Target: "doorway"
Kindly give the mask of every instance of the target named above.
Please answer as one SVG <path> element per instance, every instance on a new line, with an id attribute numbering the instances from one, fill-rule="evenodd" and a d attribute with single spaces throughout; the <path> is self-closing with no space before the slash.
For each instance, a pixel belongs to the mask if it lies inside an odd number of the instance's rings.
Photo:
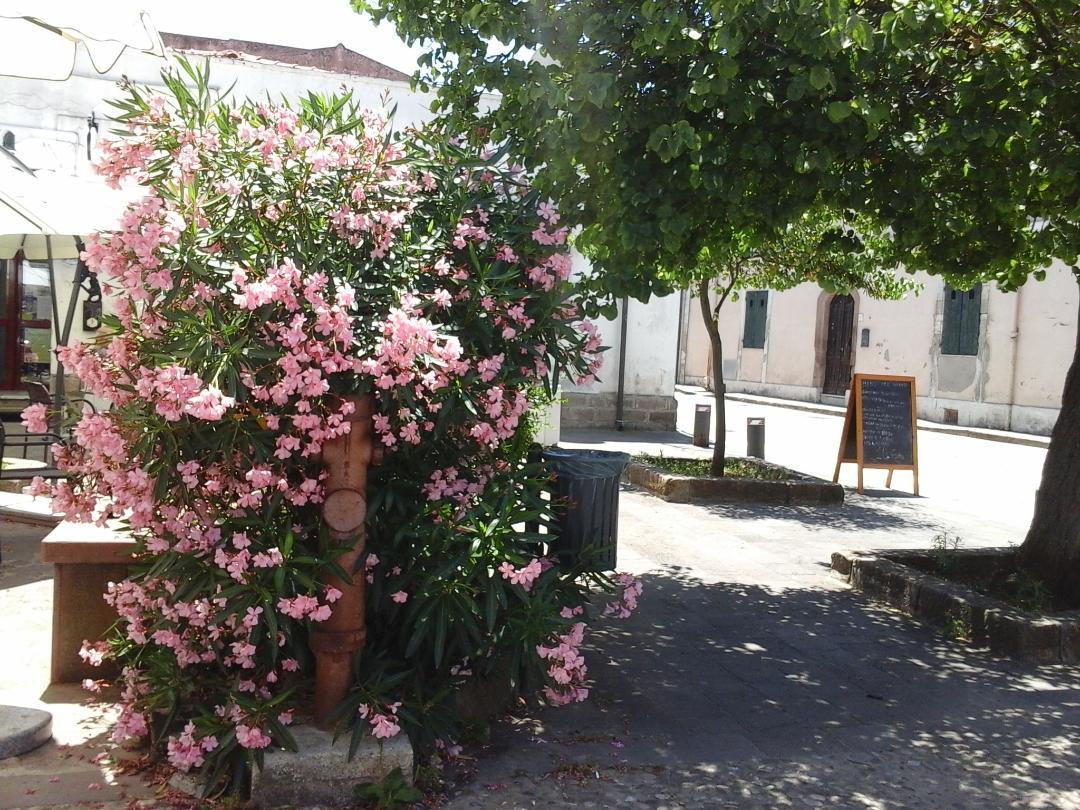
<path id="1" fill-rule="evenodd" d="M 18 256 L 10 260 L 0 260 L 0 390 L 21 390 L 27 381 L 48 383 L 52 350 L 52 299 L 47 265 L 26 261 Z"/>
<path id="2" fill-rule="evenodd" d="M 851 295 L 838 295 L 833 297 L 829 306 L 823 394 L 843 396 L 850 384 L 852 367 L 853 341 L 854 300 Z"/>

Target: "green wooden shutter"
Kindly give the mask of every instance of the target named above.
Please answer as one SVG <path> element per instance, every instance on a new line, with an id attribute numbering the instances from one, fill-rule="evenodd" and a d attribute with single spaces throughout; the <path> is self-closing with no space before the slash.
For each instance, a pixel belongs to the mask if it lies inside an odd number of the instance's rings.
<path id="1" fill-rule="evenodd" d="M 959 353 L 959 329 L 962 318 L 961 310 L 962 304 L 962 293 L 946 285 L 944 291 L 944 300 L 941 350 L 943 354 L 954 355 Z"/>
<path id="2" fill-rule="evenodd" d="M 947 355 L 976 355 L 978 351 L 979 332 L 981 311 L 981 284 L 967 291 L 957 290 L 946 284 L 943 314 L 941 351 Z"/>
<path id="3" fill-rule="evenodd" d="M 962 294 L 963 301 L 962 312 L 962 317 L 959 330 L 959 354 L 970 355 L 977 355 L 978 351 L 981 308 L 981 285 L 977 285 L 973 288 Z"/>
<path id="4" fill-rule="evenodd" d="M 763 348 L 766 334 L 767 299 L 768 291 L 751 291 L 746 294 L 745 299 L 746 308 L 744 325 L 743 344 L 744 348 Z"/>

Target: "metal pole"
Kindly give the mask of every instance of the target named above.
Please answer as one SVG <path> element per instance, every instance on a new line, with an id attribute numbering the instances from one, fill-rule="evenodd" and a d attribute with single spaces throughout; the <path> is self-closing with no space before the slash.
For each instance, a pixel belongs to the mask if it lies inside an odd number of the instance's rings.
<path id="1" fill-rule="evenodd" d="M 622 301 L 622 311 L 620 333 L 618 384 L 616 406 L 615 425 L 617 430 L 622 431 L 624 427 L 625 372 L 625 366 L 627 339 L 628 315 L 628 296 L 623 296 Z"/>
<path id="2" fill-rule="evenodd" d="M 79 259 L 76 266 L 74 282 L 63 327 L 58 345 L 66 346 L 69 341 L 79 295 L 82 290 L 82 285 L 90 276 L 89 270 L 83 261 Z"/>
<path id="3" fill-rule="evenodd" d="M 59 318 L 59 312 L 53 255 L 50 234 L 45 234 L 48 274 L 51 300 L 53 332 L 56 344 L 55 348 L 63 345 L 61 328 Z M 57 356 L 57 367 L 55 378 L 53 396 L 53 413 L 50 418 L 50 430 L 56 435 L 60 435 L 62 427 L 64 407 L 64 367 Z"/>
<path id="4" fill-rule="evenodd" d="M 58 316 L 56 321 L 57 347 L 66 346 L 69 341 L 77 304 L 83 281 L 89 277 L 89 270 L 80 257 L 76 264 L 72 288 L 63 327 L 59 327 Z M 57 356 L 57 370 L 55 379 L 54 404 L 57 414 L 53 432 L 60 436 L 66 398 L 65 371 L 63 364 Z M 49 250 L 50 258 L 50 268 L 49 275 L 53 297 L 54 317 L 58 312 L 55 290 L 54 269 L 52 265 L 51 250 Z M 81 253 L 84 246 L 81 240 L 76 239 L 77 250 Z"/>

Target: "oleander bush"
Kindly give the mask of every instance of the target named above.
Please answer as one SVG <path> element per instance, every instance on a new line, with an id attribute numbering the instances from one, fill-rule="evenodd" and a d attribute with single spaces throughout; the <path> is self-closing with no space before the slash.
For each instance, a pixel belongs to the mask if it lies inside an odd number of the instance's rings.
<path id="1" fill-rule="evenodd" d="M 356 745 L 366 733 L 383 740 L 404 731 L 421 750 L 452 744 L 456 721 L 454 694 L 470 677 L 504 678 L 515 691 L 562 705 L 589 693 L 580 646 L 590 615 L 629 615 L 641 585 L 624 574 L 611 578 L 555 565 L 540 527 L 553 528 L 544 472 L 525 457 L 540 412 L 562 379 L 587 380 L 599 367 L 600 342 L 570 279 L 567 228 L 508 158 L 473 135 L 455 138 L 430 127 L 394 132 L 388 115 L 360 108 L 350 96 L 309 96 L 298 103 L 232 103 L 212 93 L 207 70 L 182 63 L 180 72 L 164 74 L 164 94 L 128 85 L 117 107 L 124 137 L 105 144 L 99 169 L 112 183 L 138 183 L 145 193 L 112 232 L 90 237 L 83 258 L 102 281 L 112 312 L 97 342 L 61 350 L 61 359 L 111 409 L 82 416 L 72 443 L 55 451 L 68 481 L 34 484 L 71 520 L 120 522 L 138 543 L 136 572 L 105 595 L 120 615 L 113 637 L 83 645 L 88 661 L 115 657 L 123 668 L 116 740 L 146 736 L 180 770 L 199 770 L 208 789 L 241 784 L 268 747 L 295 747 L 288 725 L 303 707 L 314 664 L 306 642 L 311 628 L 329 617 L 340 592 L 326 584 L 327 574 L 367 578 L 368 644 L 357 656 L 355 687 L 337 714 Z M 367 554 L 357 572 L 343 572 L 319 515 L 326 477 L 319 460 L 323 444 L 347 432 L 355 395 L 374 398 L 373 434 L 383 454 L 369 482 Z M 587 610 L 598 588 L 615 595 Z"/>

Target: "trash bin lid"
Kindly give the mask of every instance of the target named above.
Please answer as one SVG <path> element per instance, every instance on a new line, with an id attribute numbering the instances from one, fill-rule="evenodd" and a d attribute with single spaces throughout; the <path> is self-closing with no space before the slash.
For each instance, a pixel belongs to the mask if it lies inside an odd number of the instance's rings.
<path id="1" fill-rule="evenodd" d="M 625 468 L 630 463 L 630 455 L 622 452 L 602 450 L 569 448 L 546 448 L 543 452 L 543 457 L 557 474 L 583 478 L 591 478 L 621 476 Z"/>

